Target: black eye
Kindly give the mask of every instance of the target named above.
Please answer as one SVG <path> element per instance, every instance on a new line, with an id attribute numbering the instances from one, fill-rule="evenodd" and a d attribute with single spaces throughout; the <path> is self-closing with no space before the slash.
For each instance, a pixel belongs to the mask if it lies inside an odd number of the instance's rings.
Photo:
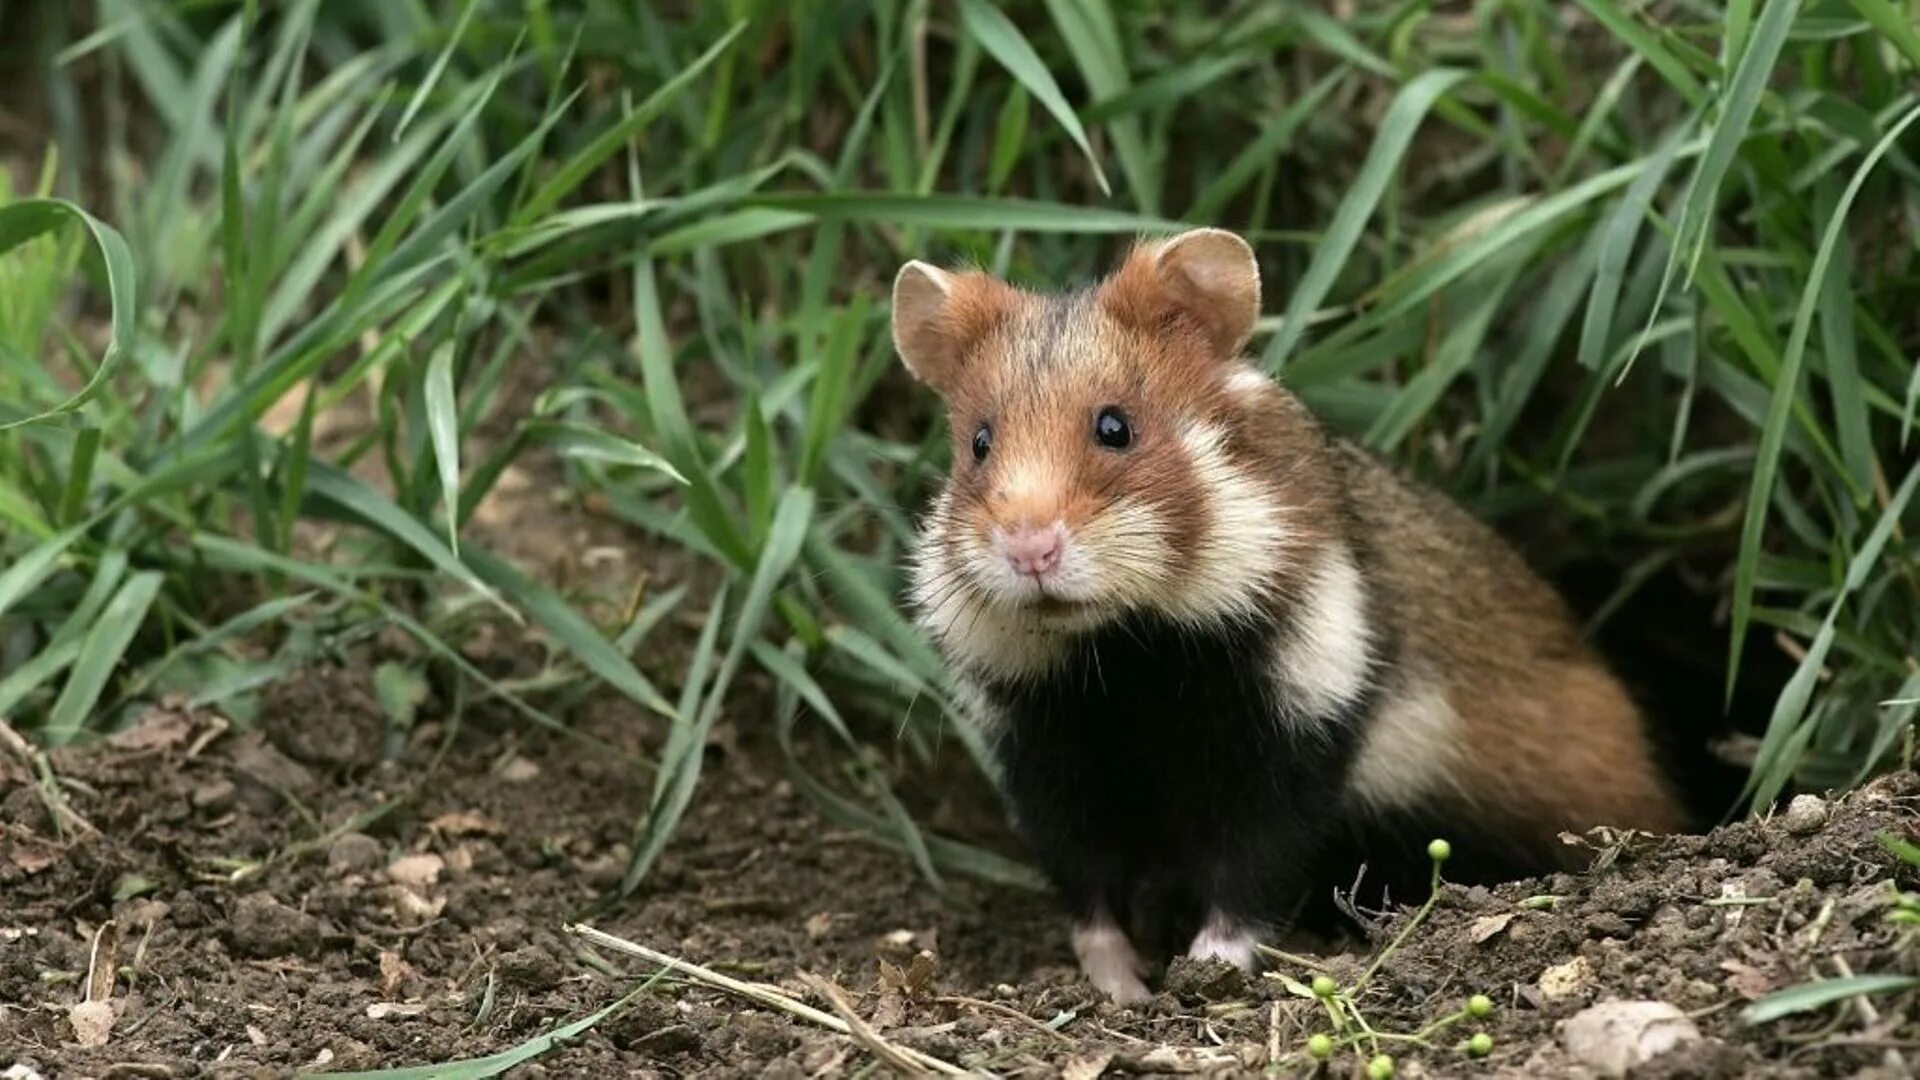
<path id="1" fill-rule="evenodd" d="M 983 423 L 976 432 L 972 441 L 972 452 L 976 462 L 984 461 L 990 451 L 992 443 L 992 433 L 991 426 Z"/>
<path id="2" fill-rule="evenodd" d="M 1094 427 L 1095 438 L 1103 446 L 1115 450 L 1127 448 L 1132 440 L 1131 426 L 1125 415 L 1118 408 L 1109 406 L 1102 409 L 1097 414 Z"/>

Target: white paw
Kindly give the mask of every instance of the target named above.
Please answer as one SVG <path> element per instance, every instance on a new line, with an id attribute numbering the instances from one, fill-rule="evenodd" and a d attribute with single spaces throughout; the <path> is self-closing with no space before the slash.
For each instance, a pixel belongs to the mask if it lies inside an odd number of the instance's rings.
<path id="1" fill-rule="evenodd" d="M 1192 942 L 1187 955 L 1196 960 L 1223 960 L 1245 972 L 1252 973 L 1257 959 L 1256 950 L 1257 936 L 1251 931 L 1230 919 L 1217 914 L 1208 920 Z"/>
<path id="2" fill-rule="evenodd" d="M 1100 919 L 1076 926 L 1073 933 L 1073 947 L 1083 972 L 1094 986 L 1118 1004 L 1129 1005 L 1144 1001 L 1152 996 L 1144 981 L 1146 966 L 1123 931 L 1109 920 Z"/>

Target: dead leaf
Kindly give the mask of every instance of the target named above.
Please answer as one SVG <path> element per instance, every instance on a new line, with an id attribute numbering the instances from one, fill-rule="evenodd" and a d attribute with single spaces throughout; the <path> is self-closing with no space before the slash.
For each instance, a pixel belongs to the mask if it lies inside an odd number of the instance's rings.
<path id="1" fill-rule="evenodd" d="M 905 973 L 898 967 L 883 958 L 878 961 L 880 974 L 878 999 L 869 1022 L 874 1029 L 883 1030 L 895 1028 L 904 1023 L 907 1013 L 906 995 L 904 991 Z"/>
<path id="2" fill-rule="evenodd" d="M 0 833 L 0 849 L 4 849 L 7 861 L 26 875 L 37 874 L 55 863 L 60 855 L 58 849 L 47 843 L 32 837 L 10 836 Z"/>
<path id="3" fill-rule="evenodd" d="M 936 958 L 932 952 L 922 949 L 914 957 L 904 975 L 903 989 L 908 996 L 917 1001 L 925 1000 L 931 996 L 936 969 Z"/>
<path id="4" fill-rule="evenodd" d="M 1546 968 L 1540 976 L 1537 983 L 1540 992 L 1546 1000 L 1557 1000 L 1575 995 L 1585 990 L 1591 982 L 1591 963 L 1584 957 L 1576 957 L 1571 961 Z"/>
<path id="5" fill-rule="evenodd" d="M 112 998 L 118 969 L 120 934 L 117 922 L 110 919 L 100 925 L 94 933 L 90 951 L 89 968 L 83 995 L 86 1002 L 103 1002 Z"/>
<path id="6" fill-rule="evenodd" d="M 391 996 L 398 990 L 404 981 L 415 974 L 414 970 L 397 951 L 383 950 L 379 955 L 379 967 L 381 974 L 381 989 L 383 994 Z"/>
<path id="7" fill-rule="evenodd" d="M 192 732 L 192 721 L 185 712 L 157 708 L 148 710 L 135 726 L 110 736 L 106 740 L 109 745 L 124 751 L 152 751 L 166 749 L 185 743 Z"/>
<path id="8" fill-rule="evenodd" d="M 1129 1064 L 1134 1071 L 1159 1073 L 1184 1074 L 1213 1072 L 1238 1063 L 1238 1059 L 1226 1052 L 1203 1048 L 1192 1049 L 1161 1045 L 1137 1056 L 1129 1055 Z"/>
<path id="9" fill-rule="evenodd" d="M 1071 1059 L 1062 1066 L 1060 1075 L 1063 1080 L 1095 1080 L 1106 1072 L 1115 1055 L 1111 1052 L 1097 1054 Z"/>
<path id="10" fill-rule="evenodd" d="M 1475 944 L 1483 943 L 1505 931 L 1518 913 L 1507 912 L 1476 919 L 1470 926 L 1469 935 L 1470 941 Z"/>
<path id="11" fill-rule="evenodd" d="M 422 1015 L 428 1007 L 423 1003 L 377 1002 L 367 1006 L 365 1013 L 369 1019 L 378 1020 L 393 1018 L 408 1018 Z"/>
<path id="12" fill-rule="evenodd" d="M 516 756 L 507 761 L 501 768 L 498 774 L 502 780 L 512 783 L 522 783 L 530 781 L 538 777 L 541 771 L 538 765 L 524 757 Z"/>
<path id="13" fill-rule="evenodd" d="M 412 926 L 422 925 L 440 916 L 447 903 L 445 896 L 428 900 L 407 887 L 394 888 L 393 908 L 397 916 L 405 925 Z"/>
<path id="14" fill-rule="evenodd" d="M 80 1047 L 95 1048 L 106 1045 L 109 1040 L 111 1030 L 117 1018 L 117 1011 L 111 1001 L 82 1001 L 69 1008 L 68 1019 L 73 1028 L 75 1040 Z"/>
<path id="15" fill-rule="evenodd" d="M 1730 974 L 1722 983 L 1726 988 L 1749 1001 L 1757 1000 L 1779 988 L 1779 981 L 1757 968 L 1740 962 L 1728 960 L 1720 962 L 1719 967 Z"/>
<path id="16" fill-rule="evenodd" d="M 832 931 L 836 916 L 830 912 L 818 912 L 808 917 L 805 921 L 804 928 L 809 940 L 816 941 L 820 940 Z"/>
<path id="17" fill-rule="evenodd" d="M 498 835 L 505 831 L 501 825 L 476 812 L 468 811 L 458 811 L 440 815 L 428 823 L 428 829 L 452 837 L 459 837 L 475 835 Z"/>
<path id="18" fill-rule="evenodd" d="M 415 888 L 424 888 L 437 882 L 445 866 L 444 858 L 430 853 L 403 856 L 390 864 L 387 871 L 389 877 L 396 882 Z"/>

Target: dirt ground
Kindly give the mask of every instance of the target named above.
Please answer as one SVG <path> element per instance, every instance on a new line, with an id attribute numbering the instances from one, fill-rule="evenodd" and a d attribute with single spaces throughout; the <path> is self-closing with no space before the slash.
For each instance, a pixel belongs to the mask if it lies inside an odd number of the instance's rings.
<path id="1" fill-rule="evenodd" d="M 885 1042 L 998 1075 L 1312 1072 L 1304 1040 L 1329 1026 L 1324 1008 L 1283 981 L 1179 964 L 1147 1007 L 1122 1012 L 1100 1002 L 1075 976 L 1064 930 L 1044 897 L 957 879 L 938 896 L 903 857 L 826 824 L 783 778 L 778 752 L 753 736 L 751 694 L 710 749 L 705 785 L 667 857 L 630 902 L 594 910 L 619 879 L 649 779 L 640 765 L 660 733 L 617 701 L 584 708 L 578 738 L 537 732 L 478 707 L 458 730 L 422 722 L 397 757 L 382 760 L 385 721 L 361 668 L 320 666 L 267 690 L 256 730 L 240 731 L 209 712 L 156 709 L 141 726 L 89 749 L 52 754 L 72 811 L 57 822 L 18 757 L 0 757 L 0 1070 L 7 1076 L 255 1076 L 438 1062 L 499 1052 L 618 1001 L 655 968 L 565 934 L 574 921 L 828 1008 L 811 975 L 830 980 Z M 1894 885 L 1920 885 L 1877 841 L 1882 831 L 1913 837 L 1920 817 L 1920 777 L 1891 775 L 1843 801 L 1699 836 L 1601 846 L 1594 872 L 1475 891 L 1452 887 L 1356 998 L 1359 1011 L 1407 1075 L 1576 1076 L 1555 1026 L 1590 1003 L 1614 997 L 1663 999 L 1685 1010 L 1705 1036 L 1643 1066 L 1644 1076 L 1899 1076 L 1920 1054 L 1915 993 L 1745 1026 L 1739 1007 L 1775 988 L 1843 973 L 1916 972 L 1920 959 L 1890 917 Z M 513 1075 L 841 1075 L 873 1069 L 870 1051 L 847 1036 L 679 977 L 657 979 L 616 1013 Z M 1414 1043 L 1401 1040 L 1478 992 L 1497 1010 Z M 1314 960 L 1348 985 L 1376 946 L 1358 940 Z M 978 821 L 985 793 L 960 791 L 947 817 Z M 1495 1042 L 1484 1062 L 1462 1052 L 1466 1035 L 1483 1029 Z M 113 989 L 77 1013 L 91 966 Z M 1328 1075 L 1363 1075 L 1363 1059 L 1342 1049 Z M 1304 982 L 1314 972 L 1288 959 L 1274 969 Z"/>
<path id="2" fill-rule="evenodd" d="M 1348 1031 L 1326 1064 L 1308 1057 L 1308 1036 L 1333 1030 L 1327 1008 L 1304 989 L 1317 972 L 1349 987 L 1406 924 L 1403 911 L 1342 942 L 1293 942 L 1263 978 L 1177 962 L 1148 1006 L 1122 1011 L 1101 1001 L 1076 973 L 1064 925 L 1046 896 L 952 876 L 938 893 L 905 857 L 826 821 L 787 780 L 764 687 L 743 676 L 708 747 L 701 789 L 666 854 L 633 897 L 613 904 L 664 735 L 661 723 L 610 693 L 587 698 L 564 735 L 533 727 L 496 702 L 455 709 L 435 687 L 406 736 L 391 732 L 369 673 L 406 646 L 387 635 L 265 688 L 252 725 L 170 703 L 122 734 L 39 761 L 0 729 L 0 1078 L 278 1076 L 432 1064 L 499 1054 L 614 1006 L 602 1020 L 508 1071 L 508 1076 L 837 1076 L 904 1072 L 875 1055 L 914 1052 L 965 1070 L 1008 1076 L 1182 1074 L 1363 1076 L 1375 1049 L 1394 1055 L 1398 1076 L 1592 1076 L 1564 1047 L 1566 1021 L 1598 1001 L 1653 998 L 1682 1009 L 1700 1036 L 1640 1066 L 1636 1077 L 1905 1077 L 1920 1058 L 1920 992 L 1855 1000 L 1752 1027 L 1741 1007 L 1777 989 L 1848 974 L 1920 974 L 1915 927 L 1896 923 L 1897 889 L 1920 890 L 1920 870 L 1891 856 L 1880 835 L 1920 838 L 1920 776 L 1901 771 L 1839 801 L 1694 837 L 1592 844 L 1595 870 L 1482 890 L 1452 887 L 1354 995 Z M 475 539 L 548 582 L 603 601 L 588 613 L 608 623 L 642 576 L 661 589 L 702 575 L 685 557 L 656 550 L 593 506 L 551 501 L 566 486 L 547 463 L 512 468 L 474 518 Z M 991 795 L 955 755 L 936 776 L 896 761 L 895 786 L 919 818 L 956 837 L 1016 854 Z M 865 1042 L 568 933 L 579 923 L 832 1013 L 831 992 L 872 1037 Z M 686 610 L 656 629 L 637 659 L 671 693 L 700 619 Z M 535 675 L 540 648 L 491 626 L 465 644 L 470 659 L 499 675 Z M 323 454 L 367 420 L 347 414 L 315 427 Z M 1495 1002 L 1492 1015 L 1432 1028 L 1476 993 Z M 830 747 L 802 744 L 815 776 L 835 775 Z M 529 367 L 505 396 L 528 401 L 543 375 Z M 1465 1052 L 1472 1033 L 1493 1037 L 1484 1059 Z M 339 538 L 317 530 L 298 539 L 322 552 Z M 45 798 L 44 774 L 57 777 L 64 810 Z"/>

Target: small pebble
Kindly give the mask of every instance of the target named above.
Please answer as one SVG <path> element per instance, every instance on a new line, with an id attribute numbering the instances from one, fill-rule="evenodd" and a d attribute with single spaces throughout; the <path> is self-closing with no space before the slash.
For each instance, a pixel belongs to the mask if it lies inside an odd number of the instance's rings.
<path id="1" fill-rule="evenodd" d="M 1792 835 L 1803 836 L 1817 832 L 1826 825 L 1829 815 L 1828 804 L 1818 796 L 1810 794 L 1800 794 L 1791 800 L 1782 818 L 1782 826 Z"/>
<path id="2" fill-rule="evenodd" d="M 1546 1000 L 1557 1000 L 1571 997 L 1586 991 L 1592 982 L 1592 966 L 1585 957 L 1577 956 L 1568 962 L 1549 967 L 1543 971 L 1537 982 L 1538 989 Z"/>
<path id="3" fill-rule="evenodd" d="M 231 781 L 224 778 L 217 778 L 194 789 L 190 795 L 190 801 L 195 808 L 209 814 L 220 814 L 232 808 L 236 801 L 237 791 L 236 787 Z"/>
<path id="4" fill-rule="evenodd" d="M 558 985 L 565 973 L 562 964 L 546 951 L 536 946 L 525 946 L 502 954 L 497 961 L 497 972 L 502 982 L 510 987 L 536 992 L 544 992 Z"/>
<path id="5" fill-rule="evenodd" d="M 381 866 L 385 861 L 383 849 L 379 842 L 364 833 L 350 832 L 338 838 L 328 850 L 328 869 L 337 873 L 351 873 L 371 871 Z"/>
<path id="6" fill-rule="evenodd" d="M 289 955 L 310 956 L 318 951 L 322 927 L 314 916 L 290 907 L 265 894 L 257 893 L 241 897 L 235 905 L 228 931 L 231 944 L 243 955 L 268 959 Z"/>
<path id="7" fill-rule="evenodd" d="M 1561 1028 L 1561 1044 L 1574 1059 L 1605 1077 L 1625 1077 L 1635 1068 L 1676 1047 L 1699 1040 L 1703 1037 L 1693 1021 L 1674 1005 L 1660 1001 L 1645 1000 L 1639 1001 L 1605 1001 L 1586 1008 L 1568 1019 Z"/>

